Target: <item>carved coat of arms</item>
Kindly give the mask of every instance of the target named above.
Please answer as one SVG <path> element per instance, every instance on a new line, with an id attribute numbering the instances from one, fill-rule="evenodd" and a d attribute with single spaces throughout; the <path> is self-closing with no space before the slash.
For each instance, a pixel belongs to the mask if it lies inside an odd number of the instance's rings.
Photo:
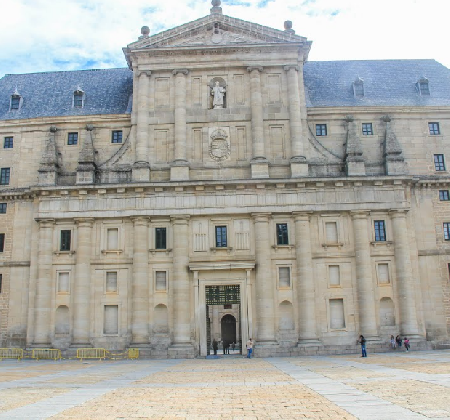
<path id="1" fill-rule="evenodd" d="M 228 158 L 231 152 L 229 143 L 228 139 L 228 135 L 226 131 L 222 129 L 217 129 L 212 132 L 210 138 L 209 153 L 211 158 L 216 161 L 222 161 Z"/>

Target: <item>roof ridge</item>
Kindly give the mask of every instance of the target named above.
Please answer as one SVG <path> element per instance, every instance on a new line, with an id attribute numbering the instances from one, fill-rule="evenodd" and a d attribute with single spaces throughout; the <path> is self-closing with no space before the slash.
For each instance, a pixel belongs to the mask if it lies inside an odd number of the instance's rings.
<path id="1" fill-rule="evenodd" d="M 118 68 L 114 67 L 116 68 L 100 69 L 88 69 L 66 70 L 44 71 L 40 72 L 22 73 L 9 73 L 4 75 L 4 77 L 9 76 L 17 76 L 37 74 L 48 74 L 65 73 L 86 72 L 92 71 L 93 72 L 99 71 L 124 70 L 129 70 L 128 67 L 122 67 Z"/>

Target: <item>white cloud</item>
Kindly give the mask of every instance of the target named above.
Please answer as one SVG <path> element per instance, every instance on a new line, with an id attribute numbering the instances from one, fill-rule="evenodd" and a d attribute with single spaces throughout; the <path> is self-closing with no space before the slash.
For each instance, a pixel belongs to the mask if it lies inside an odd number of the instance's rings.
<path id="1" fill-rule="evenodd" d="M 2 24 L 0 28 L 0 74 L 87 68 L 122 67 L 126 65 L 121 48 L 139 37 L 141 25 L 149 25 L 152 34 L 207 15 L 211 6 L 209 0 L 164 1 L 151 0 L 15 0 L 2 5 Z M 446 46 L 447 7 L 437 0 L 381 0 L 377 1 L 335 0 L 226 0 L 221 3 L 225 14 L 246 20 L 281 29 L 285 20 L 292 20 L 296 33 L 314 41 L 309 60 L 387 59 L 404 58 L 434 58 L 450 68 L 450 49 Z"/>

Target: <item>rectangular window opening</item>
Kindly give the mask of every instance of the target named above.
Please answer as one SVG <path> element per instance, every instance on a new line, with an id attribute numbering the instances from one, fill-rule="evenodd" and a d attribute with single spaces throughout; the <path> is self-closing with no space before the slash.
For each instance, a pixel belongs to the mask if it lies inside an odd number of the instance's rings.
<path id="1" fill-rule="evenodd" d="M 2 274 L 0 274 L 0 293 L 2 293 Z"/>
<path id="2" fill-rule="evenodd" d="M 277 244 L 278 245 L 287 245 L 289 244 L 288 231 L 288 226 L 285 222 L 281 224 L 276 224 Z"/>
<path id="3" fill-rule="evenodd" d="M 107 249 L 110 250 L 117 250 L 119 246 L 118 241 L 118 228 L 111 228 L 107 229 Z"/>
<path id="4" fill-rule="evenodd" d="M 330 329 L 344 329 L 346 326 L 345 322 L 344 309 L 343 299 L 329 299 L 330 315 Z"/>
<path id="5" fill-rule="evenodd" d="M 376 241 L 386 241 L 386 236 L 385 221 L 383 220 L 376 220 L 375 222 L 374 220 L 375 240 Z"/>
<path id="6" fill-rule="evenodd" d="M 378 267 L 378 279 L 380 284 L 390 284 L 389 267 L 387 263 L 379 263 L 377 269 Z"/>
<path id="7" fill-rule="evenodd" d="M 158 249 L 166 249 L 167 247 L 166 234 L 166 228 L 155 228 L 155 248 Z"/>
<path id="8" fill-rule="evenodd" d="M 7 203 L 0 203 L 0 214 L 6 214 L 7 210 Z"/>
<path id="9" fill-rule="evenodd" d="M 5 149 L 9 148 L 13 148 L 13 137 L 5 137 L 4 140 L 4 147 Z"/>
<path id="10" fill-rule="evenodd" d="M 216 247 L 227 247 L 227 226 L 217 226 L 215 227 L 216 239 Z"/>
<path id="11" fill-rule="evenodd" d="M 0 173 L 0 185 L 9 185 L 10 181 L 10 168 L 1 168 Z"/>
<path id="12" fill-rule="evenodd" d="M 118 305 L 105 305 L 104 308 L 104 334 L 118 334 Z"/>
<path id="13" fill-rule="evenodd" d="M 438 135 L 440 134 L 440 130 L 439 123 L 437 122 L 429 122 L 428 124 L 429 130 L 429 134 L 432 135 Z"/>
<path id="14" fill-rule="evenodd" d="M 439 200 L 442 201 L 449 201 L 450 199 L 449 190 L 440 190 L 439 193 Z"/>
<path id="15" fill-rule="evenodd" d="M 362 126 L 362 131 L 363 135 L 373 135 L 373 130 L 372 123 L 363 123 Z"/>
<path id="16" fill-rule="evenodd" d="M 335 222 L 326 222 L 325 224 L 326 238 L 326 242 L 331 244 L 334 243 L 338 243 L 338 236 L 337 223 Z"/>
<path id="17" fill-rule="evenodd" d="M 116 131 L 112 131 L 111 143 L 122 143 L 122 130 L 114 130 Z"/>
<path id="18" fill-rule="evenodd" d="M 5 233 L 0 233 L 0 252 L 4 252 L 5 238 Z"/>
<path id="19" fill-rule="evenodd" d="M 445 168 L 444 155 L 442 154 L 435 154 L 434 156 L 434 160 L 435 170 L 438 171 L 443 171 L 447 170 Z"/>
<path id="20" fill-rule="evenodd" d="M 105 286 L 106 293 L 115 293 L 117 292 L 118 274 L 115 270 L 114 272 L 107 272 L 106 275 L 106 288 Z"/>
<path id="21" fill-rule="evenodd" d="M 340 286 L 340 266 L 338 265 L 331 265 L 327 268 L 329 268 L 329 285 L 332 286 Z"/>
<path id="22" fill-rule="evenodd" d="M 449 222 L 445 222 L 444 224 L 443 222 L 444 236 L 444 240 L 446 241 L 450 241 L 450 224 Z"/>
<path id="23" fill-rule="evenodd" d="M 78 133 L 76 132 L 71 132 L 69 133 L 68 134 L 68 140 L 67 144 L 70 145 L 77 145 L 78 141 Z"/>
<path id="24" fill-rule="evenodd" d="M 69 272 L 62 272 L 58 273 L 58 284 L 57 289 L 58 293 L 69 293 L 70 281 L 69 282 L 70 278 Z"/>
<path id="25" fill-rule="evenodd" d="M 60 250 L 61 251 L 70 251 L 71 249 L 71 230 L 61 230 Z"/>
<path id="26" fill-rule="evenodd" d="M 325 124 L 316 124 L 316 136 L 327 136 L 327 125 Z"/>

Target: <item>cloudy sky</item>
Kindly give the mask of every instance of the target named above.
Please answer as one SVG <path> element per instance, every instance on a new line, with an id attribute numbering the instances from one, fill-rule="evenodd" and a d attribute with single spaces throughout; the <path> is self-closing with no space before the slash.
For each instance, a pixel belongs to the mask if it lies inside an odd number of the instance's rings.
<path id="1" fill-rule="evenodd" d="M 0 78 L 5 74 L 77 69 L 126 67 L 121 48 L 137 39 L 142 25 L 149 25 L 151 35 L 209 14 L 211 0 L 1 0 L 0 5 L 1 9 L 0 26 Z M 297 34 L 307 37 L 313 44 L 309 59 L 313 61 L 325 60 L 433 58 L 450 68 L 449 23 L 448 14 L 450 7 L 442 0 L 232 0 L 222 0 L 223 13 L 227 15 L 281 29 L 285 20 L 292 20 Z"/>

